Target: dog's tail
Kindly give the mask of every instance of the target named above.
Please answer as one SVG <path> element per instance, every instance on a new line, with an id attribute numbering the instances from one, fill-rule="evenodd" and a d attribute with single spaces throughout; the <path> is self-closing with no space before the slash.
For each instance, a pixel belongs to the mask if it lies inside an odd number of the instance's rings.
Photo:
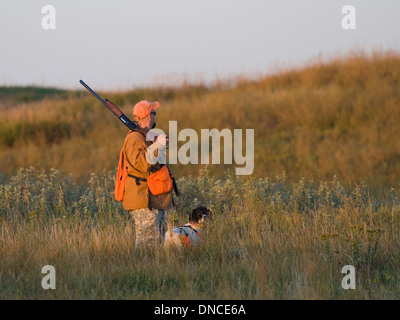
<path id="1" fill-rule="evenodd" d="M 172 236 L 173 234 L 173 228 L 167 216 L 167 213 L 165 213 L 165 218 L 167 225 L 169 235 Z"/>

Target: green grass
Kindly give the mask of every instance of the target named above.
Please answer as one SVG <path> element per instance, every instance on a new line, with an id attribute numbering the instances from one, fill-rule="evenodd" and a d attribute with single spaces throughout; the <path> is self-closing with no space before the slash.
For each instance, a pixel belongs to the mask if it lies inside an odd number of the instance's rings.
<path id="1" fill-rule="evenodd" d="M 197 177 L 186 177 L 178 180 L 182 196 L 176 199 L 177 207 L 169 213 L 170 220 L 186 224 L 188 212 L 197 205 L 205 205 L 213 210 L 214 218 L 205 231 L 203 244 L 180 253 L 161 250 L 150 252 L 136 251 L 134 247 L 135 232 L 133 220 L 112 197 L 114 172 L 105 172 L 92 176 L 86 185 L 78 185 L 60 171 L 53 170 L 49 175 L 31 168 L 22 170 L 6 184 L 0 185 L 0 299 L 398 299 L 400 295 L 399 250 L 400 203 L 399 192 L 387 189 L 378 196 L 372 196 L 362 184 L 347 191 L 338 180 L 320 182 L 317 188 L 304 179 L 290 184 L 284 175 L 271 178 L 236 177 L 228 174 L 224 179 L 215 179 L 205 170 Z M 41 268 L 48 263 L 56 268 L 56 290 L 43 290 L 41 286 Z M 349 264 L 356 267 L 356 290 L 341 289 L 341 267 Z"/>
<path id="2" fill-rule="evenodd" d="M 7 100 L 8 102 L 21 103 L 28 103 L 36 100 L 40 100 L 46 97 L 65 97 L 68 95 L 68 91 L 66 90 L 54 88 L 47 88 L 36 86 L 27 86 L 23 87 L 13 86 L 8 86 L 4 87 L 0 87 L 0 100 Z"/>

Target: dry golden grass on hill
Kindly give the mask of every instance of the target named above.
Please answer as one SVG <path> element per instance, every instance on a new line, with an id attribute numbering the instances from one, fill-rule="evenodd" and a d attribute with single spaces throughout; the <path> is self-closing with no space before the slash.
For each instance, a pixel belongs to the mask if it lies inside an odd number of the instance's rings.
<path id="1" fill-rule="evenodd" d="M 157 115 L 157 126 L 168 132 L 168 120 L 178 120 L 178 131 L 184 128 L 193 128 L 199 133 L 201 128 L 230 128 L 255 129 L 255 176 L 274 176 L 285 170 L 290 181 L 298 181 L 302 176 L 316 181 L 330 179 L 335 175 L 346 184 L 365 180 L 371 186 L 398 186 L 400 174 L 400 135 L 400 54 L 393 52 L 368 54 L 362 53 L 354 54 L 328 62 L 312 64 L 301 69 L 288 70 L 255 80 L 247 80 L 242 77 L 233 85 L 222 82 L 209 88 L 205 85 L 174 87 L 141 88 L 126 92 L 99 92 L 102 96 L 116 103 L 130 118 L 133 104 L 143 99 L 160 101 L 161 107 Z M 68 92 L 48 89 L 1 88 L 0 93 L 0 172 L 6 177 L 14 175 L 19 167 L 33 166 L 39 169 L 57 168 L 73 174 L 75 181 L 86 182 L 91 172 L 114 169 L 118 160 L 118 154 L 127 130 L 108 110 L 89 94 L 83 91 Z M 196 176 L 201 165 L 178 165 L 171 166 L 176 176 L 192 174 Z M 214 175 L 223 175 L 226 167 L 234 166 L 213 165 L 209 168 Z M 96 90 L 95 83 L 87 82 Z"/>

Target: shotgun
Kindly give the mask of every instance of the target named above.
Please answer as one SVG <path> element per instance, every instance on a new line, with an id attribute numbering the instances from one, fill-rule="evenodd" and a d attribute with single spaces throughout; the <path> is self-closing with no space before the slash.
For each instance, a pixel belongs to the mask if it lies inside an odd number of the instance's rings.
<path id="1" fill-rule="evenodd" d="M 134 131 L 137 131 L 141 133 L 148 139 L 151 141 L 155 141 L 155 139 L 157 135 L 151 132 L 149 132 L 149 129 L 145 129 L 140 127 L 137 123 L 132 121 L 113 103 L 109 100 L 108 99 L 104 100 L 94 91 L 83 81 L 81 79 L 79 82 L 91 93 L 102 103 L 117 116 L 119 120 L 125 124 L 128 128 Z"/>
<path id="2" fill-rule="evenodd" d="M 125 124 L 129 129 L 142 133 L 145 137 L 151 141 L 155 141 L 158 135 L 152 132 L 149 132 L 149 129 L 141 128 L 136 122 L 132 122 L 117 106 L 108 99 L 104 100 L 83 81 L 81 79 L 79 82 L 91 93 L 102 103 L 117 116 L 119 120 Z M 173 188 L 177 196 L 180 194 L 177 188 L 176 182 L 167 164 L 166 165 L 170 173 L 173 184 Z"/>
<path id="3" fill-rule="evenodd" d="M 136 131 L 137 127 L 138 127 L 136 123 L 132 122 L 120 109 L 108 100 L 104 101 L 101 97 L 88 86 L 84 81 L 80 80 L 80 83 L 91 93 L 101 102 L 116 115 L 119 119 L 121 121 L 132 130 Z"/>

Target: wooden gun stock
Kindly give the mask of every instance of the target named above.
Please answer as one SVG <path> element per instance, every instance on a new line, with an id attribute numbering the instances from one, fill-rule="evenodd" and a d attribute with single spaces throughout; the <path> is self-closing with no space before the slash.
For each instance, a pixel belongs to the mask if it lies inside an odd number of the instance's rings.
<path id="1" fill-rule="evenodd" d="M 136 126 L 134 130 L 135 131 L 142 133 L 149 141 L 155 141 L 158 135 L 150 131 L 146 128 L 142 128 L 139 126 L 138 126 L 136 122 L 133 122 L 135 125 Z M 121 114 L 122 115 L 118 117 L 121 119 L 120 117 L 124 117 L 127 118 L 117 106 L 109 100 L 107 98 L 105 101 L 110 110 L 117 115 L 117 114 Z"/>

